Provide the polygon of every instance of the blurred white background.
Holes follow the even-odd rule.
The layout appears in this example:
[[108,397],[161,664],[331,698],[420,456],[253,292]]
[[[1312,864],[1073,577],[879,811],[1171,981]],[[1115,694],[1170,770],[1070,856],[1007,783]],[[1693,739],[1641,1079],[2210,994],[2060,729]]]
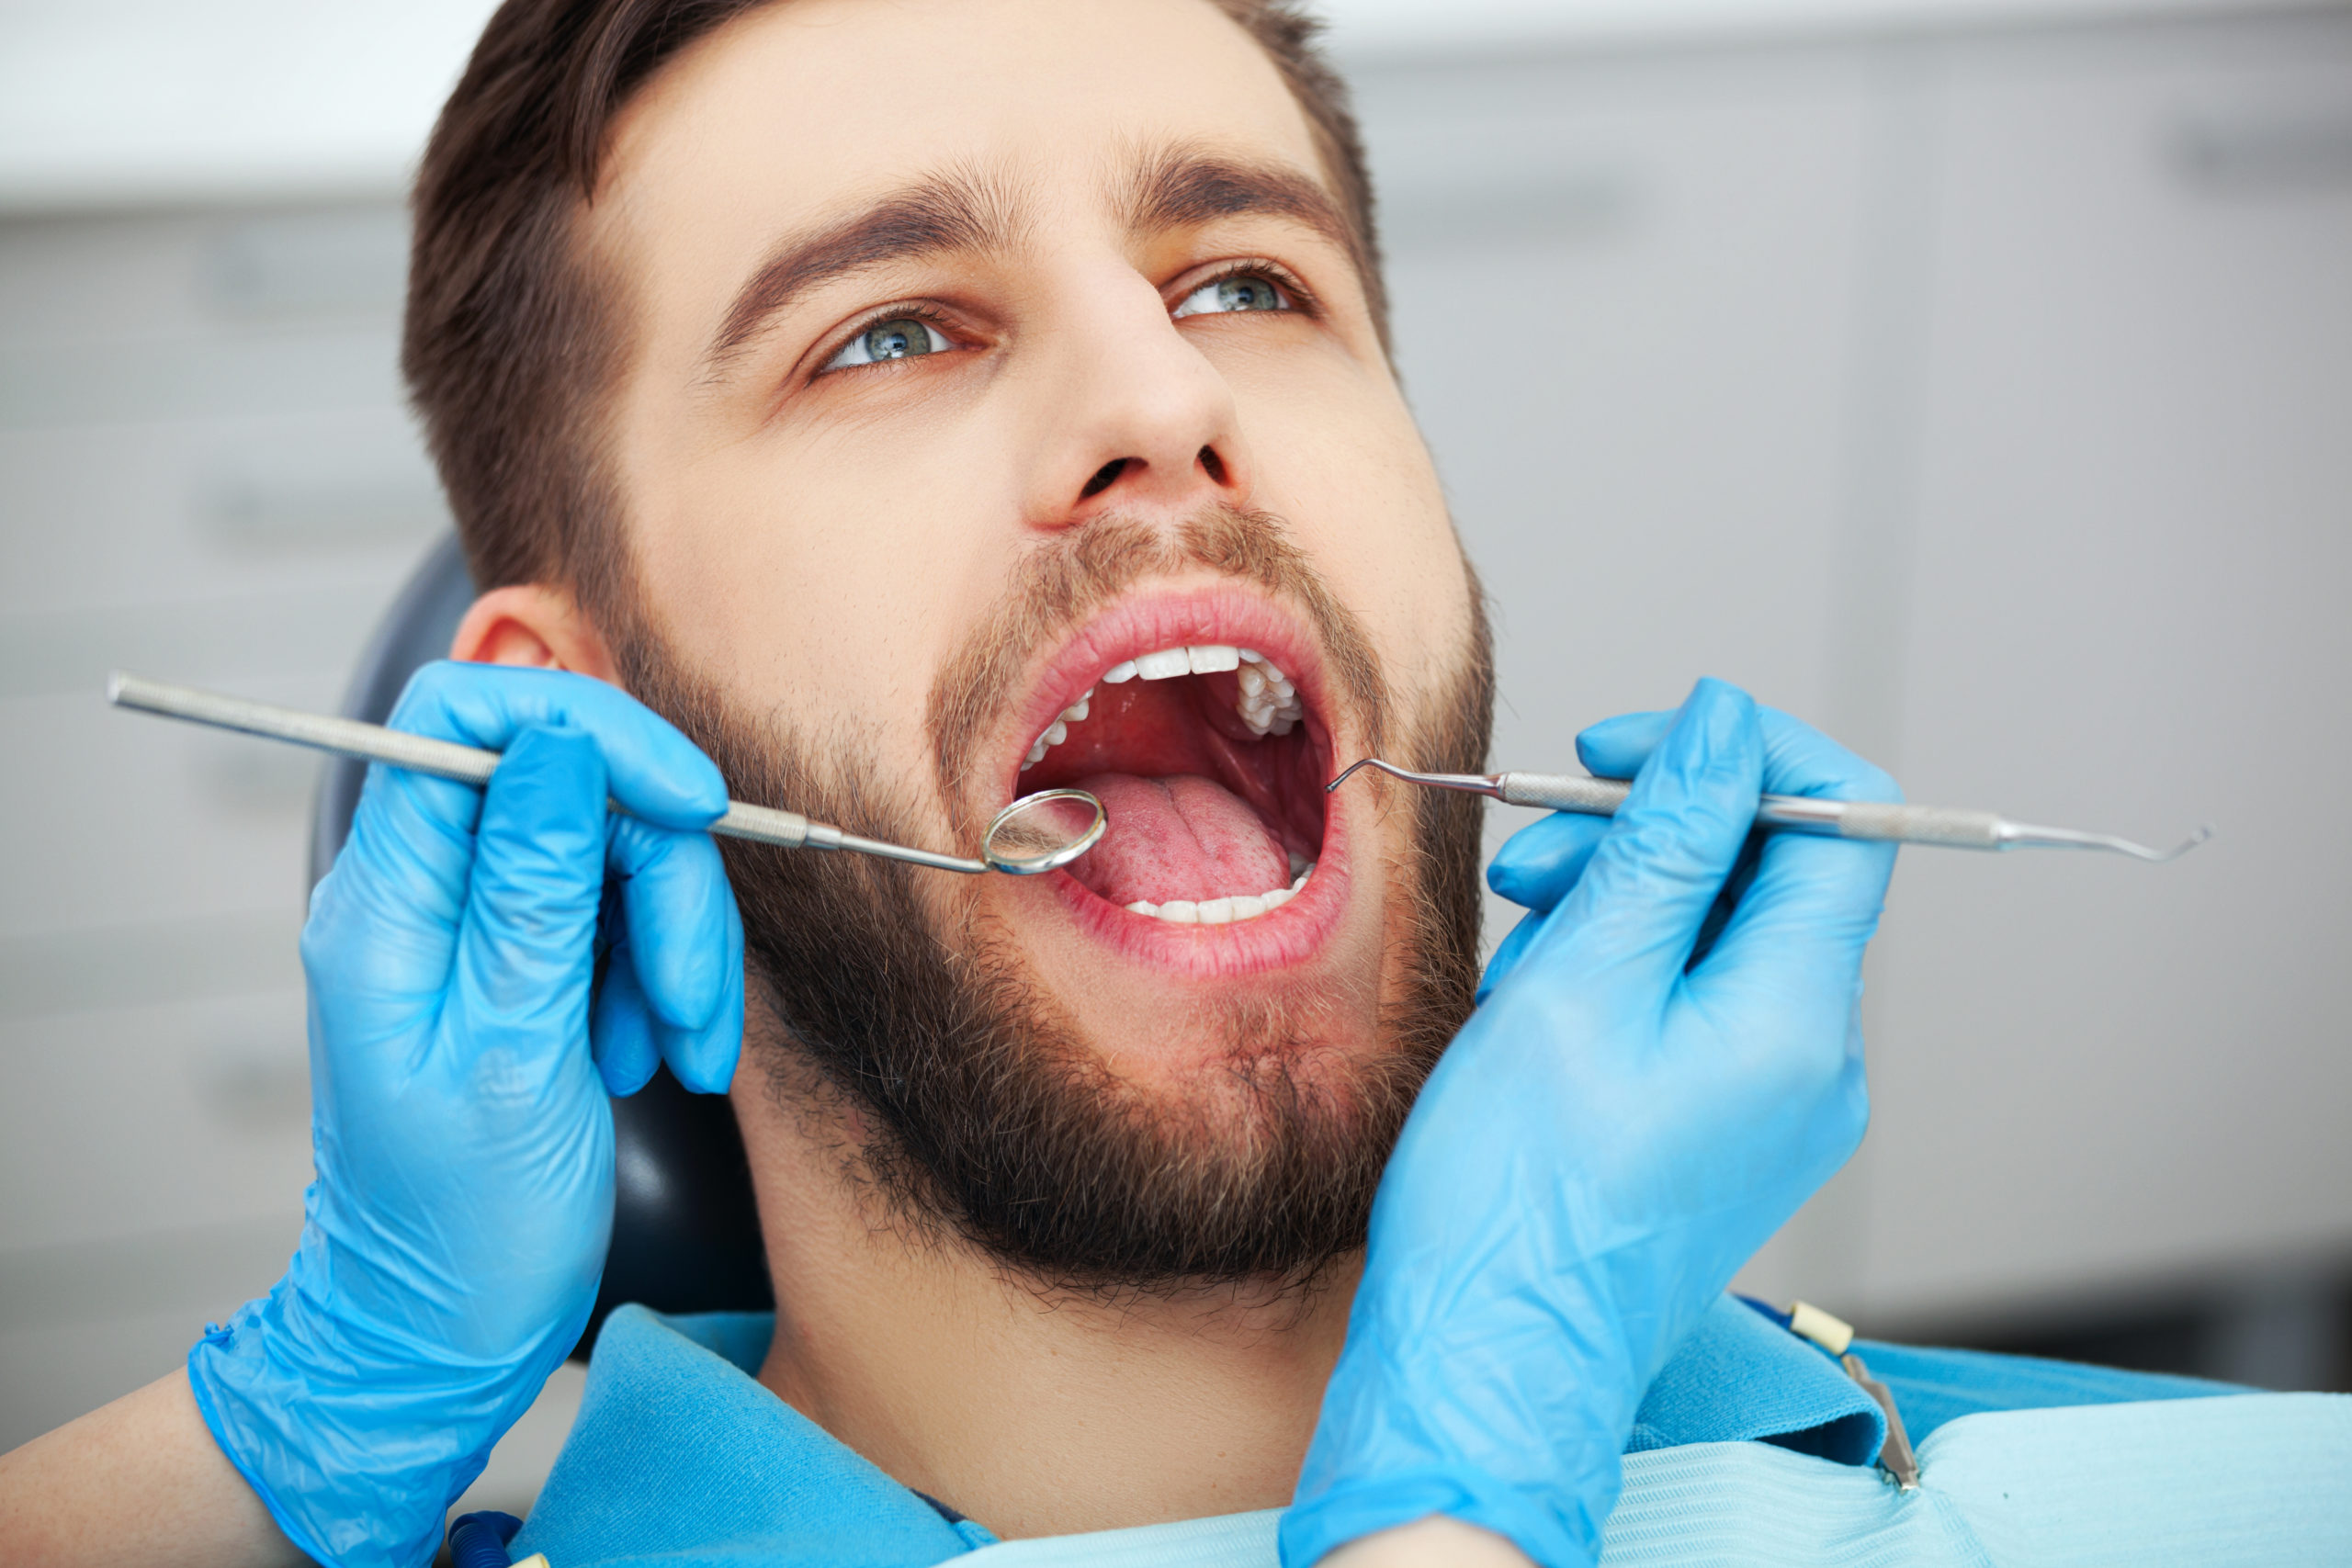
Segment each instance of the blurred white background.
[[[1815,1300],[1877,1332],[2068,1351],[2293,1387],[2346,1386],[2352,1242],[2352,831],[2338,806],[2352,745],[2352,10],[2214,0],[1333,0],[1379,177],[1403,371],[1499,615],[1501,766],[1567,767],[1577,727],[1719,674],[1828,728],[1897,772],[1914,798],[2165,840],[2208,818],[2222,836],[2182,863],[1907,853],[1867,1002],[1876,1117],[1862,1155],[1750,1268],[1752,1288]],[[111,665],[329,706],[385,603],[447,521],[394,373],[407,170],[489,6],[481,2],[6,0],[0,8],[0,714],[10,739],[0,798],[0,1450],[164,1372],[200,1327],[274,1280],[293,1243],[309,1166],[298,931],[314,765],[301,755],[108,713],[97,692]],[[519,1503],[563,1429],[569,1378],[506,1451],[482,1495]]]

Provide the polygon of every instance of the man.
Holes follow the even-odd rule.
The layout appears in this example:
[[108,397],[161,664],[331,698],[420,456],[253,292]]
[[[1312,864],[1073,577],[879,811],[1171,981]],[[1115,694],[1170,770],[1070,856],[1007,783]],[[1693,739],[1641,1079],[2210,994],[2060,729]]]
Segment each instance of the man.
[[[1468,769],[1485,753],[1491,686],[1479,596],[1389,364],[1369,194],[1339,86],[1273,0],[509,0],[448,105],[420,177],[406,365],[484,594],[395,722],[506,752],[486,792],[379,770],[307,927],[319,1175],[288,1280],[195,1347],[187,1370],[18,1453],[1,1489],[17,1535],[52,1561],[421,1562],[451,1502],[580,1332],[602,1260],[613,1174],[608,1106],[666,1062],[690,1089],[731,1094],[753,1169],[778,1305],[775,1323],[663,1323],[626,1310],[605,1330],[579,1431],[522,1540],[563,1567],[613,1558],[933,1562],[981,1543],[1289,1508],[1280,1547],[1290,1562],[1591,1561],[1628,1448],[1759,1437],[1858,1466],[1878,1453],[1887,1417],[1835,1363],[1719,1294],[1736,1268],[1851,1152],[1866,1116],[1854,1001],[1893,855],[1871,845],[1747,835],[1759,790],[1888,798],[1884,775],[1724,686],[1586,734],[1587,765],[1639,782],[1614,824],[1561,817],[1521,835],[1491,874],[1532,913],[1476,987],[1476,814],[1463,798],[1324,781],[1363,754]],[[962,849],[1013,795],[1066,784],[1102,798],[1113,832],[1065,875],[973,878],[714,843],[703,831],[732,792],[908,843]],[[2187,1391],[2088,1372],[1961,1371],[1926,1357],[1937,1412]],[[69,1529],[82,1502],[138,1515],[98,1535]],[[1443,307],[1486,332],[1475,290]]]

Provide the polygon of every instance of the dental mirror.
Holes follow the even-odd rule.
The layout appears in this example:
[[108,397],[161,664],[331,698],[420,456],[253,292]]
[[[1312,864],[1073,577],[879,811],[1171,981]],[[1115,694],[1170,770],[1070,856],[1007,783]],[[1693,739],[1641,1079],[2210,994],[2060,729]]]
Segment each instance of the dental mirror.
[[997,816],[983,839],[982,855],[990,868],[1012,875],[1034,875],[1069,865],[1098,842],[1107,827],[1107,816],[1099,799],[1078,789],[1056,788],[1015,799]]
[[[731,801],[709,832],[786,848],[846,851],[965,874],[1038,874],[1066,866],[1098,843],[1108,823],[1101,802],[1085,791],[1057,787],[1022,797],[998,813],[983,839],[983,859],[967,859],[861,837],[790,811]],[[485,784],[497,766],[501,754],[353,720],[273,706],[220,694],[149,681],[117,671],[107,681],[107,698],[114,705],[280,740],[478,785]]]

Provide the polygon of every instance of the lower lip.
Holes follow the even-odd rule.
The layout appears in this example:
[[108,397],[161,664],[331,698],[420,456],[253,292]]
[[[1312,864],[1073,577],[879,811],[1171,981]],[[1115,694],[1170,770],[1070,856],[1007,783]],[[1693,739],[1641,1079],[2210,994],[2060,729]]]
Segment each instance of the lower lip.
[[1311,960],[1330,936],[1345,906],[1349,885],[1344,826],[1336,804],[1327,812],[1325,832],[1316,870],[1296,896],[1278,908],[1250,919],[1218,925],[1181,924],[1136,914],[1108,901],[1065,873],[1057,872],[1044,878],[1083,932],[1134,963],[1197,978],[1227,978],[1292,967]]

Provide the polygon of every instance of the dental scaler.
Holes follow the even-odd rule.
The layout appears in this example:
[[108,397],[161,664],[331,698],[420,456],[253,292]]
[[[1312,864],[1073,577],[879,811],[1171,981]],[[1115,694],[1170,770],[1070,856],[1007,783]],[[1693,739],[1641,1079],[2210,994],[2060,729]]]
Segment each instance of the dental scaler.
[[[1990,811],[1766,794],[1760,797],[1756,821],[1771,829],[1859,840],[1995,851],[2030,847],[2104,850],[2160,864],[2178,858],[2211,837],[2211,826],[2201,827],[2170,850],[2157,850],[2112,835],[2011,822]],[[1366,766],[1421,786],[1481,794],[1512,805],[1600,816],[1613,816],[1631,790],[1628,781],[1513,771],[1488,775],[1415,772],[1374,757],[1352,763],[1326,786],[1328,794]]]

